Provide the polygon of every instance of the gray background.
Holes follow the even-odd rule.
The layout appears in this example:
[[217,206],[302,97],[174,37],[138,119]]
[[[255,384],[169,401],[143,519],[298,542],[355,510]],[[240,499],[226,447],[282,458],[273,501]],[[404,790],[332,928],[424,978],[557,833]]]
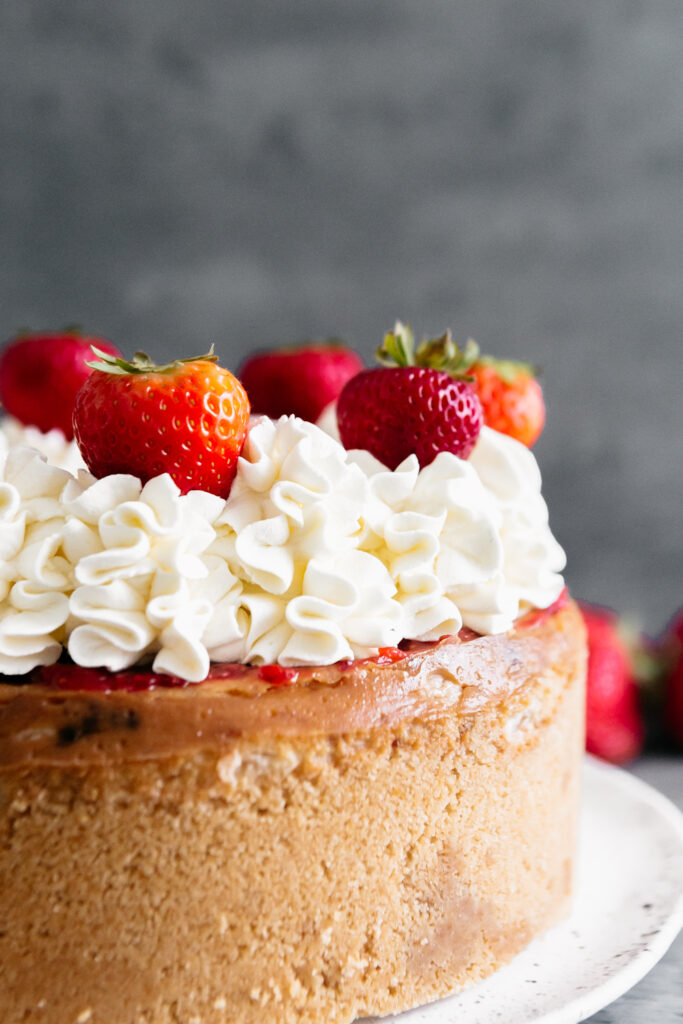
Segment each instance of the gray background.
[[157,356],[201,352],[212,342],[233,369],[248,350],[310,335],[341,334],[367,356],[397,316],[410,320],[419,333],[451,328],[497,354],[524,357],[542,365],[549,407],[548,429],[537,447],[554,529],[569,553],[568,579],[576,594],[637,614],[655,631],[683,600],[681,333],[683,311],[683,6],[679,0],[470,0],[292,0],[288,2],[7,0],[0,15],[1,328],[6,337],[16,329],[78,323],[109,336],[129,352],[142,346]]
[[[286,2],[201,0],[5,0],[0,18],[0,329],[7,336],[21,326],[43,327],[75,322],[108,335],[130,353],[140,346],[159,356],[200,353],[212,342],[233,369],[249,350],[309,335],[342,334],[368,357],[396,316],[410,320],[418,332],[436,332],[450,324],[460,339],[472,334],[493,353],[527,358],[543,366],[550,420],[538,450],[554,529],[569,553],[568,579],[576,594],[637,614],[654,631],[683,601],[681,334],[683,310],[683,6],[680,0],[293,0]],[[596,1024],[638,1024],[681,1020],[682,940],[635,991],[595,1018]],[[681,802],[680,762],[648,759],[638,770]]]

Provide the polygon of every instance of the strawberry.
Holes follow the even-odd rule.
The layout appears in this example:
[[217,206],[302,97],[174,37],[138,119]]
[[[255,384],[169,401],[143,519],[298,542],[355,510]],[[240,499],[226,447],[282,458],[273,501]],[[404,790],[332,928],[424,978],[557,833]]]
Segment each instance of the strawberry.
[[514,438],[530,448],[541,434],[545,421],[545,408],[542,391],[531,367],[526,363],[498,360],[486,356],[478,358],[467,370],[474,379],[474,386],[481,401],[486,425]]
[[581,609],[588,632],[587,721],[586,747],[588,751],[606,760],[619,764],[632,760],[641,752],[644,738],[644,729],[638,702],[638,690],[627,647],[619,632],[616,615],[609,610],[581,603]]
[[338,342],[321,342],[257,353],[244,362],[238,374],[249,394],[253,412],[276,418],[286,414],[292,414],[315,423],[324,408],[336,399],[346,382],[363,369],[363,362],[356,353]]
[[676,743],[683,746],[683,609],[676,615],[667,629],[661,645],[664,663],[666,667],[664,707],[664,719],[667,732]]
[[77,330],[67,330],[55,333],[23,334],[14,339],[5,347],[0,358],[0,400],[8,413],[24,424],[34,426],[45,433],[57,427],[70,441],[73,437],[72,418],[76,394],[92,371],[87,362],[92,356],[91,344],[111,355],[121,354],[112,344],[104,339],[81,335]]
[[415,453],[421,466],[430,464],[439,452],[448,451],[464,459],[469,455],[478,437],[483,421],[481,405],[471,384],[457,376],[462,359],[448,332],[441,338],[422,342],[415,351],[413,334],[409,327],[397,322],[394,332],[386,335],[383,345],[377,350],[377,357],[386,366],[361,372],[347,382],[338,399],[337,413],[340,436],[345,447],[366,449],[390,469],[394,469],[410,454]]
[[138,353],[130,363],[94,348],[98,361],[91,363],[93,372],[78,393],[74,410],[74,433],[86,465],[97,478],[121,472],[135,475],[144,482],[157,475],[169,473],[183,494],[196,488],[227,498],[236,470],[237,460],[245,439],[250,409],[247,394],[239,381],[228,371],[219,366],[213,353],[194,359],[176,361],[164,366],[154,366],[144,353]]

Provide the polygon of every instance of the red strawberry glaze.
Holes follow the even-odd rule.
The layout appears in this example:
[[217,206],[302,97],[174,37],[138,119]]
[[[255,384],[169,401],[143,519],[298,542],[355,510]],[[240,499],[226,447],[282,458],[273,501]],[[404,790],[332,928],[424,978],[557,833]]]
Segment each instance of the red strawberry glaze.
[[[72,690],[104,692],[122,691],[127,692],[137,692],[161,688],[188,687],[201,684],[189,682],[178,677],[137,669],[133,669],[116,672],[84,667],[69,663],[58,663],[35,670],[31,675],[31,682],[61,690]],[[231,678],[246,674],[249,670],[248,666],[232,663],[219,663],[211,666],[205,681]]]
[[531,628],[545,621],[551,616],[565,607],[569,602],[569,595],[568,588],[565,586],[556,601],[544,609],[534,609],[518,619],[515,625],[516,629],[525,628]]
[[346,672],[353,666],[372,664],[380,665],[380,666],[392,664],[405,658],[413,649],[410,645],[411,641],[404,641],[404,648],[396,647],[384,647],[377,649],[379,654],[360,659],[347,659],[343,660],[338,663],[339,668]]
[[295,669],[288,668],[275,664],[269,664],[259,667],[258,672],[259,678],[276,686],[283,686],[295,684],[300,673]]
[[[271,664],[262,665],[255,670],[252,666],[235,663],[213,663],[206,678],[198,683],[192,683],[177,677],[136,668],[115,672],[79,666],[69,662],[61,662],[34,670],[28,678],[20,677],[16,682],[30,682],[59,690],[101,692],[132,692],[149,691],[159,688],[186,688],[200,685],[204,682],[240,678],[255,672],[259,679],[273,687],[284,687],[296,685],[307,667],[294,668]],[[381,647],[376,655],[366,658],[339,662],[336,667],[345,672],[353,666],[373,664],[381,666],[391,665],[418,651],[432,647],[435,642],[403,641],[401,647]],[[529,629],[541,624],[569,603],[569,595],[566,587],[556,601],[547,608],[532,610],[517,620],[516,629]],[[457,635],[462,644],[476,639],[481,635],[464,626]]]
[[376,663],[381,665],[386,664],[390,664],[400,660],[406,657],[406,652],[397,647],[380,647],[378,654],[373,660]]

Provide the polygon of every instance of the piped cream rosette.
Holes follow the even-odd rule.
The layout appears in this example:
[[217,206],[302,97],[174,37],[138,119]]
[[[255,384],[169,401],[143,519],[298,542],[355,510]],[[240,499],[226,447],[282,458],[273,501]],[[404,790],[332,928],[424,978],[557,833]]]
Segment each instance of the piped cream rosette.
[[67,438],[61,430],[57,428],[44,432],[34,426],[25,425],[13,417],[5,416],[0,421],[0,448],[30,447],[35,449],[43,455],[50,464],[65,469],[74,474],[85,465],[76,442]]
[[548,607],[563,590],[564,554],[550,532],[536,458],[518,442],[485,427],[468,461],[443,452],[423,470],[412,456],[391,472],[364,451],[349,452],[316,426],[293,417],[256,419],[251,426],[228,501],[200,491],[182,496],[167,474],[141,485],[135,477],[119,475],[96,480],[82,469],[77,476],[47,464],[36,452],[17,448],[0,453],[0,672],[17,675],[57,660],[64,646],[77,664],[116,671],[142,662],[192,682],[205,679],[211,661],[311,665],[369,656],[404,639],[432,640],[467,626],[481,633],[503,633],[528,607]]

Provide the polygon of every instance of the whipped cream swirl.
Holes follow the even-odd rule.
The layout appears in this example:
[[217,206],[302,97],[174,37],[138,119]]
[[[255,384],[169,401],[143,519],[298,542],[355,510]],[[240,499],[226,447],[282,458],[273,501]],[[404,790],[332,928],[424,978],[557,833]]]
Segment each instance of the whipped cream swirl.
[[65,625],[69,615],[69,593],[71,589],[73,558],[79,555],[71,544],[71,537],[78,532],[78,524],[67,528],[67,518],[61,502],[61,495],[71,476],[65,471],[47,464],[37,451],[16,448],[0,452],[0,672],[7,674],[22,674],[39,665],[51,664],[60,656]]
[[31,447],[44,455],[48,463],[76,474],[78,470],[85,467],[80,451],[75,441],[69,441],[59,428],[55,428],[46,433],[34,426],[25,425],[11,416],[6,416],[0,422],[0,447],[4,450],[15,447]]
[[200,491],[182,495],[167,474],[142,485],[133,476],[117,475],[97,481],[82,469],[76,477],[47,464],[34,452],[16,449],[5,455],[0,476],[0,672],[22,673],[57,659],[65,645],[76,664],[118,670],[140,662],[190,681],[205,679],[211,660],[292,665],[325,664],[373,654],[404,639],[432,640],[466,626],[482,633],[504,632],[528,607],[548,607],[563,589],[564,553],[551,535],[534,455],[515,441],[485,427],[468,461],[443,452],[423,470],[413,455],[391,472],[365,451],[349,452],[316,426],[290,416],[275,422],[264,417],[252,422],[228,501]]

